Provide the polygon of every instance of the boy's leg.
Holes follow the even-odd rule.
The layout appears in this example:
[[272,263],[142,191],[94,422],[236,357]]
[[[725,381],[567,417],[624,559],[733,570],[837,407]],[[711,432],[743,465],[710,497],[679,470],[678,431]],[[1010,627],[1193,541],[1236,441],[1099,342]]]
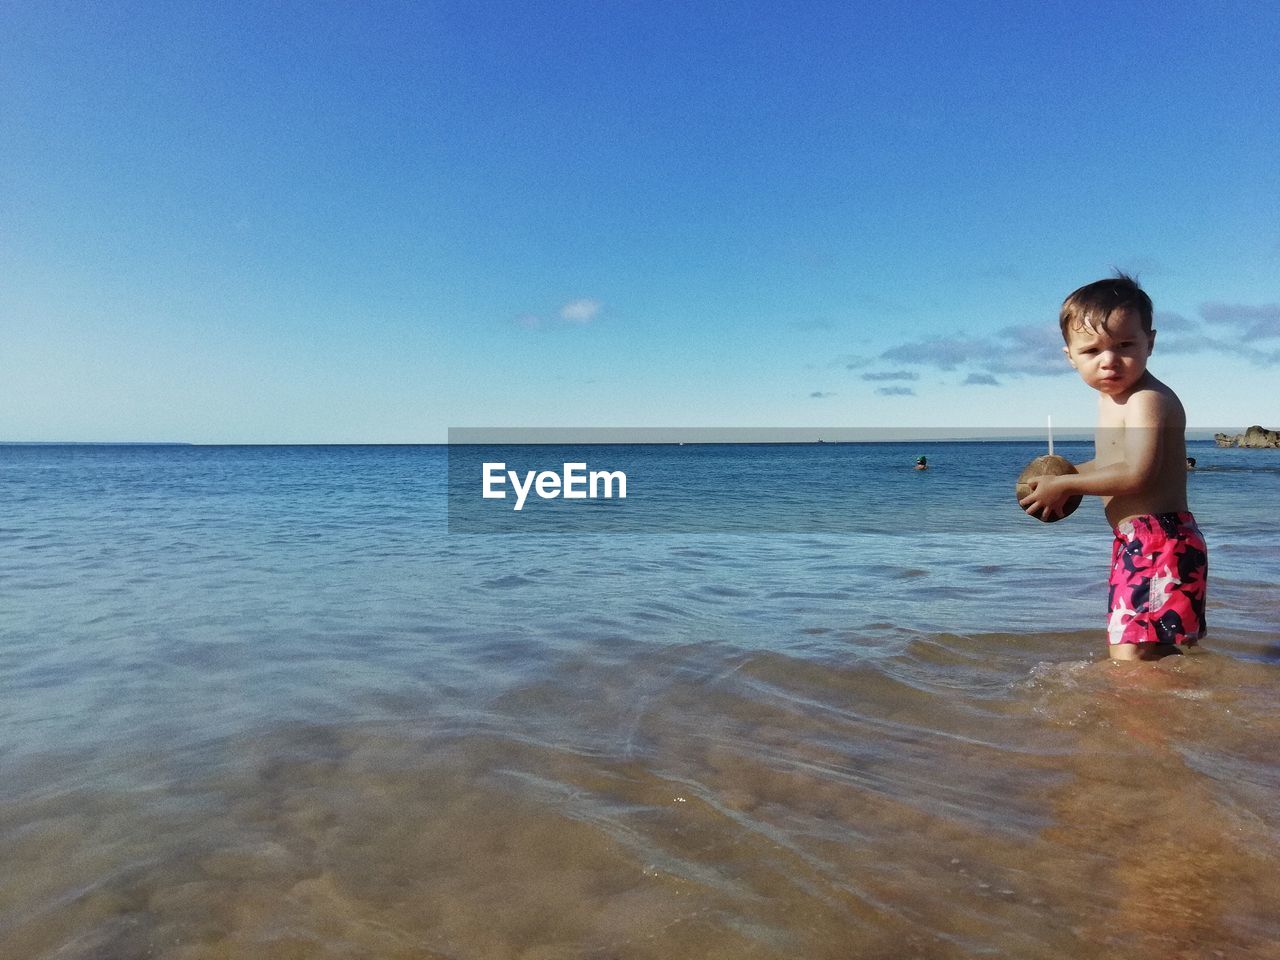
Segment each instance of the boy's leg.
[[1117,644],[1109,644],[1109,653],[1111,660],[1142,661],[1158,660],[1164,657],[1182,655],[1183,651],[1176,644],[1146,643],[1121,643]]

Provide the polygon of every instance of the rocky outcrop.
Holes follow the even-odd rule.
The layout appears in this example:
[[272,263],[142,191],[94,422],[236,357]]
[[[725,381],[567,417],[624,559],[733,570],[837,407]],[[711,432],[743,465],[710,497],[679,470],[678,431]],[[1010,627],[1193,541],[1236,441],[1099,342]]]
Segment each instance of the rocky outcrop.
[[1280,431],[1266,429],[1258,425],[1252,425],[1243,434],[1233,435],[1219,433],[1215,434],[1215,441],[1219,447],[1274,448],[1280,448]]

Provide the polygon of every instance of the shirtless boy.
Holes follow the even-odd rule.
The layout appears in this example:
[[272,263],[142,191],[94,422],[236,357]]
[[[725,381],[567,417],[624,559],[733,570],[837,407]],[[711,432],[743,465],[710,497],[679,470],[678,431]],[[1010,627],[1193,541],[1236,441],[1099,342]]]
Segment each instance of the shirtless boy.
[[1207,547],[1186,502],[1185,412],[1175,393],[1146,369],[1155,341],[1152,301],[1136,282],[1124,275],[1080,287],[1065,300],[1059,317],[1068,362],[1099,395],[1094,460],[1076,465],[1079,474],[1043,477],[1030,481],[1031,492],[1019,502],[1029,514],[1060,515],[1064,502],[1073,495],[1099,495],[1115,534],[1109,592],[1109,648],[1112,659],[1158,659],[1194,644],[1205,635]]

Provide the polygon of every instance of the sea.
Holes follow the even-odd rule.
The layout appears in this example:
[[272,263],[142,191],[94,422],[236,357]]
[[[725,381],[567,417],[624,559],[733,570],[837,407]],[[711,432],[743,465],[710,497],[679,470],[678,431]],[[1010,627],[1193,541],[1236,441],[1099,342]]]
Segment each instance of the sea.
[[[485,502],[493,527],[473,524],[481,477],[452,477],[449,446],[0,445],[0,957],[7,960],[341,958],[524,960],[640,958],[1280,958],[1280,537],[1280,452],[1190,444],[1189,500],[1210,545],[1208,638],[1190,654],[1153,663],[1109,663],[1103,636],[1111,534],[1096,500],[1053,525],[1024,516],[1013,499],[1013,479],[1042,446],[1021,441],[617,446],[574,453],[629,475],[627,500]],[[560,461],[547,449],[498,451],[494,462]],[[1087,460],[1086,447],[1061,444],[1060,454]]]

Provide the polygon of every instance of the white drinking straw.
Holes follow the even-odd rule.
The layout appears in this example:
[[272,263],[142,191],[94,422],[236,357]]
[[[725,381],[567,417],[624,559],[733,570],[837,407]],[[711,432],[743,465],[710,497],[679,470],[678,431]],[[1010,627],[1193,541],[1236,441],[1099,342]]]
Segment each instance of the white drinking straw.
[[1051,457],[1054,453],[1052,426],[1052,419],[1050,414],[1047,418],[1048,428],[1048,452]]

